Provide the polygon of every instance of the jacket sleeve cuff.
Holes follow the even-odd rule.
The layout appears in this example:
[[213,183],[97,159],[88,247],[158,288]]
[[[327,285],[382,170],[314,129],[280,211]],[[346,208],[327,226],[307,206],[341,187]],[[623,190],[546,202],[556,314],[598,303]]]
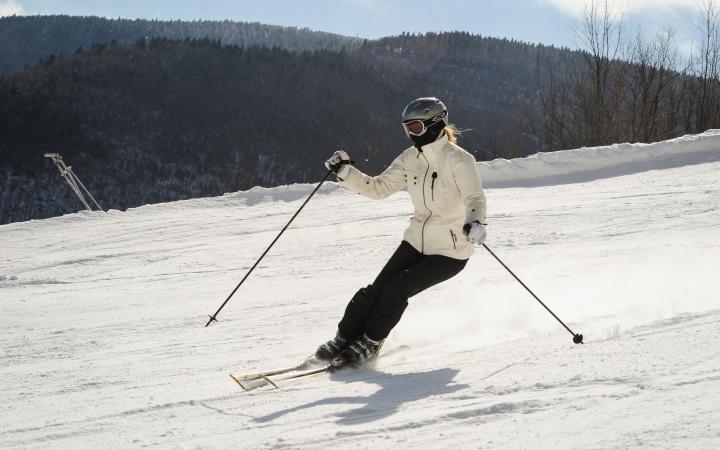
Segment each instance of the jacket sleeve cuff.
[[466,222],[471,222],[475,220],[483,224],[487,224],[486,217],[486,206],[484,193],[471,194],[470,198],[466,199]]

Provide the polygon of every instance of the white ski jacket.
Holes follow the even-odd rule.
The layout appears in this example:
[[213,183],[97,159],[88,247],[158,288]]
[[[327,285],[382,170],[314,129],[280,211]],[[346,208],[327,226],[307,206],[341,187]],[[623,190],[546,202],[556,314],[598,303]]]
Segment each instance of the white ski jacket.
[[407,186],[415,211],[403,239],[425,255],[441,255],[457,259],[467,259],[474,253],[474,247],[462,233],[463,224],[475,220],[486,224],[486,200],[474,156],[448,140],[444,135],[435,141],[422,147],[421,151],[414,146],[407,149],[400,155],[378,176],[372,178],[351,166],[349,174],[338,184],[373,199],[383,199]]

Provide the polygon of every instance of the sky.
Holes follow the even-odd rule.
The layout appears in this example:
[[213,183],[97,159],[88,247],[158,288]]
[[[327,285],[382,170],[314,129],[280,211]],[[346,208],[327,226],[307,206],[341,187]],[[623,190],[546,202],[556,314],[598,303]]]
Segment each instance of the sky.
[[[159,1],[135,0],[0,0],[0,16],[17,14],[31,15],[42,14],[94,15],[115,18],[179,19],[186,20],[202,19],[219,20],[223,19],[302,27],[371,39],[406,32],[446,31],[465,31],[486,36],[514,38],[521,41],[577,48],[579,43],[575,33],[585,0],[443,0],[437,1],[415,0],[249,0],[167,0]],[[641,27],[644,32],[651,34],[671,29],[680,47],[690,47],[698,36],[696,16],[701,0],[607,0],[614,5],[627,7],[627,23],[630,29]]]

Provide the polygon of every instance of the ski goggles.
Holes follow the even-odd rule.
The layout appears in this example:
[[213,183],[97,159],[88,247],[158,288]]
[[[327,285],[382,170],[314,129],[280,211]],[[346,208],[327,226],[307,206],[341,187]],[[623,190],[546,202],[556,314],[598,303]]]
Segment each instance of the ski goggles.
[[440,121],[447,123],[447,111],[443,111],[432,118],[425,121],[420,119],[412,119],[404,121],[402,123],[407,136],[421,136],[427,131],[427,127],[432,125]]
[[421,136],[427,131],[427,127],[423,121],[418,119],[414,119],[409,121],[403,122],[403,127],[407,136]]

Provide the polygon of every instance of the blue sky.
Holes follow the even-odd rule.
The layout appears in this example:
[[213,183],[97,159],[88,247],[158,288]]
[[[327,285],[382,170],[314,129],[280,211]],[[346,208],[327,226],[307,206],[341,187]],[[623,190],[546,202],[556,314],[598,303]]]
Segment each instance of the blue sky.
[[[539,42],[574,48],[577,44],[574,28],[577,23],[583,0],[322,0],[258,0],[254,1],[206,0],[143,1],[139,0],[0,0],[0,15],[21,14],[55,14],[94,15],[112,17],[162,19],[226,19],[302,27],[354,36],[369,38],[398,34],[404,31],[416,32],[461,30],[488,36],[505,37],[531,42]],[[700,0],[608,0],[628,7],[627,16],[629,28],[640,26],[648,33],[672,28],[681,47],[688,47],[698,34],[692,22]]]

